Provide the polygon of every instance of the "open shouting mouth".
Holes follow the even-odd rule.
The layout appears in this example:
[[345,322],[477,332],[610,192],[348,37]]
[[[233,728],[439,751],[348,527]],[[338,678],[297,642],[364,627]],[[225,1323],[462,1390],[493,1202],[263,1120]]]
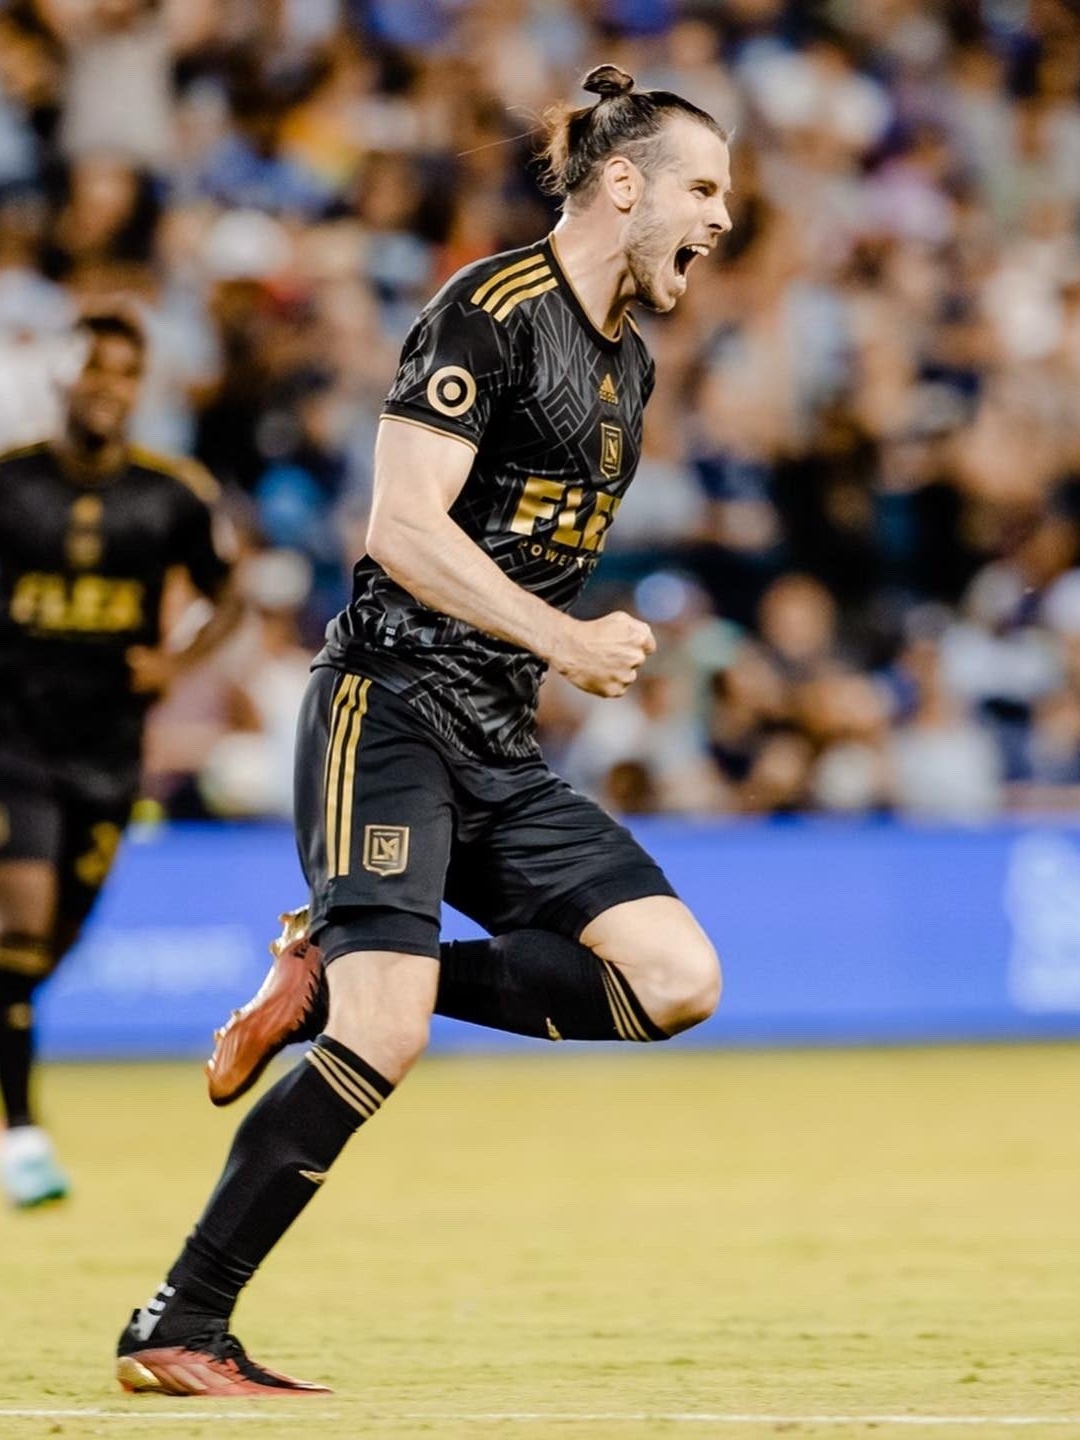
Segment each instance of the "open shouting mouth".
[[708,255],[710,247],[704,243],[682,245],[676,252],[674,262],[676,274],[681,277],[685,277],[693,261],[699,256]]

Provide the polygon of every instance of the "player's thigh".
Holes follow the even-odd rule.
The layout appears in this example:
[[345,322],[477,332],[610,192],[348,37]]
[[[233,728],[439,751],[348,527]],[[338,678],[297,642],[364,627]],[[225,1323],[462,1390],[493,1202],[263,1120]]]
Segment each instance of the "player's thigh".
[[358,950],[437,957],[442,900],[453,829],[453,799],[445,762],[403,703],[360,677],[320,667],[312,677],[298,724],[295,826],[302,865],[311,890],[311,930],[331,967],[337,957]]
[[64,803],[64,824],[58,872],[58,896],[54,940],[57,959],[61,958],[73,945],[97,902],[116,861],[120,845],[132,808],[134,792],[104,800],[76,799]]
[[50,795],[0,785],[0,969],[39,979],[48,973],[53,963],[51,941],[57,912],[58,892],[58,870],[63,834],[63,815],[59,803]]
[[577,940],[595,917],[614,906],[645,897],[674,895],[674,890],[659,866],[624,826],[542,766],[538,767],[513,802],[499,807],[477,841],[456,847],[447,884],[447,900],[496,935],[519,927],[549,929]]
[[676,897],[655,895],[619,903],[597,914],[582,931],[579,939],[601,957],[619,967],[647,1012],[670,1034],[698,1023],[713,1013],[719,1003],[721,987],[720,963],[711,941],[689,909]]

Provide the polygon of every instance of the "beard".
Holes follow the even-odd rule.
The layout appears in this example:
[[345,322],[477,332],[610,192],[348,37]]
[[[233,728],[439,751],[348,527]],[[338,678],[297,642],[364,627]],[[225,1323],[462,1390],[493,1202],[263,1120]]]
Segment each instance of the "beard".
[[657,287],[658,274],[667,257],[669,246],[667,238],[668,223],[653,201],[647,199],[634,216],[628,231],[626,246],[627,267],[635,286],[636,300],[655,311],[664,311],[671,308],[674,300],[659,297]]

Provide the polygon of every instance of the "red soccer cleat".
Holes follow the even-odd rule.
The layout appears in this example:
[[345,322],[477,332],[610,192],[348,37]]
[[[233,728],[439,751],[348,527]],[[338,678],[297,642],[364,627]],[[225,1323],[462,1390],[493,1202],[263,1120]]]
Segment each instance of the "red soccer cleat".
[[[294,1379],[263,1367],[250,1359],[235,1336],[223,1330],[192,1338],[179,1345],[150,1347],[117,1354],[116,1376],[122,1388],[129,1393],[153,1393],[174,1396],[216,1396],[245,1397],[332,1393],[329,1387]],[[129,1326],[121,1340],[121,1353],[129,1343],[137,1343]]]
[[274,960],[258,992],[244,1007],[234,1011],[225,1026],[215,1032],[215,1048],[205,1067],[210,1100],[217,1106],[228,1105],[240,1097],[255,1084],[272,1058],[289,1042],[312,1038],[320,1032],[326,1020],[327,996],[319,949],[307,939],[308,908],[304,907],[279,916],[284,927],[281,935],[269,947]]

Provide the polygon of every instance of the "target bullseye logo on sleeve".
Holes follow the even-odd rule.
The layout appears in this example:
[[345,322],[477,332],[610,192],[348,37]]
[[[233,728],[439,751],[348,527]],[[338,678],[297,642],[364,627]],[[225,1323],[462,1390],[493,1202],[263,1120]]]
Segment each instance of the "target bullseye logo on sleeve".
[[476,397],[477,389],[475,379],[467,370],[458,366],[443,366],[432,375],[427,386],[427,398],[432,407],[443,415],[452,418],[462,415],[471,407]]

